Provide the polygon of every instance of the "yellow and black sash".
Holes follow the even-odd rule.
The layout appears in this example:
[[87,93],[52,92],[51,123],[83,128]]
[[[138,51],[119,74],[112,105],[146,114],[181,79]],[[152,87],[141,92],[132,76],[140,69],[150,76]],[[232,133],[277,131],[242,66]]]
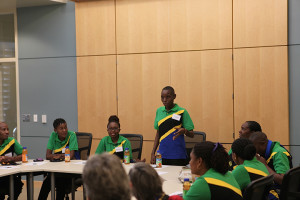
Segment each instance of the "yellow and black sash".
[[204,178],[208,184],[210,189],[211,195],[211,199],[225,199],[238,200],[242,200],[242,193],[240,189],[236,187],[235,187],[230,184],[218,179],[207,177]]
[[[184,111],[185,110],[179,110],[179,111],[168,116],[162,119],[158,122],[159,132],[159,140],[160,142],[176,130],[175,128],[180,128],[182,125],[182,118]],[[179,115],[181,116],[179,121],[174,119],[172,119],[172,116],[175,114]]]
[[109,152],[109,154],[114,154],[116,152],[116,148],[121,147],[126,141],[127,140],[123,140],[120,145],[119,145]]
[[259,178],[267,176],[268,174],[260,170],[254,168],[248,167],[245,166],[245,168],[247,171],[249,175],[251,181],[253,181]]
[[70,135],[65,145],[64,145],[60,148],[59,149],[55,149],[54,151],[55,155],[56,153],[60,153],[62,150],[63,149],[69,144],[69,142],[71,135]]
[[15,139],[12,139],[0,152],[0,156],[2,156],[8,153],[14,152],[14,149]]

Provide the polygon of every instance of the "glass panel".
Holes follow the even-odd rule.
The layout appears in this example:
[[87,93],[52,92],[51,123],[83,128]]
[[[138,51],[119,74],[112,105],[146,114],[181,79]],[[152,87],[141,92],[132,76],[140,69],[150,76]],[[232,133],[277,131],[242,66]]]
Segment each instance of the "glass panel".
[[[0,63],[0,121],[3,121],[7,123],[10,130],[10,136],[18,137],[17,136],[16,128],[17,126],[17,119],[16,88],[16,70],[15,63],[13,62],[9,62],[4,63]],[[14,130],[15,128],[15,133],[14,134]]]
[[12,14],[0,14],[0,58],[8,58],[15,57],[15,45],[14,26],[14,15]]

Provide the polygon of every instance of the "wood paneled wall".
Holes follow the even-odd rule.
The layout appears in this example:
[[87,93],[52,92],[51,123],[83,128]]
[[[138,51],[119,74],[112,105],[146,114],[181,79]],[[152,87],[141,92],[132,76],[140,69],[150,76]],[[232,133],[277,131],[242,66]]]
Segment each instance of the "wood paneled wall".
[[288,121],[287,26],[287,0],[126,0],[103,0],[76,3],[76,17],[78,85],[78,115],[79,131],[93,132],[94,137],[93,150],[98,144],[100,139],[107,135],[106,126],[108,117],[116,113],[120,118],[122,133],[136,133],[143,134],[145,139],[143,155],[149,160],[155,134],[153,126],[156,109],[161,106],[160,95],[161,89],[168,84],[174,86],[177,95],[176,102],[188,110],[195,124],[195,130],[206,132],[208,140],[230,143],[233,139],[233,132],[237,133],[241,124],[247,120],[255,120],[261,123],[264,130],[271,139],[287,144],[289,137]]

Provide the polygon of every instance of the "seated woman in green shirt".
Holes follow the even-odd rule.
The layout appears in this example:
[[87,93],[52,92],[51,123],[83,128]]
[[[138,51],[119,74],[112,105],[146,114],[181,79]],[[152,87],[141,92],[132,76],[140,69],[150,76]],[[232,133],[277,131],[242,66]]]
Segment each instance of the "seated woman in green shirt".
[[100,154],[104,152],[108,152],[108,153],[117,155],[120,159],[124,159],[124,154],[125,148],[128,148],[130,153],[130,160],[132,160],[132,152],[131,145],[130,141],[126,138],[120,135],[119,134],[120,130],[120,126],[119,119],[116,115],[113,115],[109,117],[107,127],[108,135],[110,136],[105,136],[100,142],[96,150],[95,154]]
[[235,179],[229,170],[229,157],[223,146],[219,143],[213,143],[208,141],[196,144],[190,154],[191,159],[190,164],[192,174],[198,175],[200,176],[193,184],[190,189],[186,194],[184,198],[186,200],[222,200],[226,199],[235,200],[242,200],[242,194],[239,186]]

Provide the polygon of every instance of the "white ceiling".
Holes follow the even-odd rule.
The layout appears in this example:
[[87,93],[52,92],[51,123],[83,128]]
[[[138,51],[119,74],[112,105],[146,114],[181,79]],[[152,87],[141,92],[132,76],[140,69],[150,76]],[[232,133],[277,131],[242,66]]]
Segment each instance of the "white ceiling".
[[0,0],[0,11],[4,11],[6,10],[13,9],[21,7],[42,6],[45,5],[52,5],[56,4],[67,3],[68,0]]

